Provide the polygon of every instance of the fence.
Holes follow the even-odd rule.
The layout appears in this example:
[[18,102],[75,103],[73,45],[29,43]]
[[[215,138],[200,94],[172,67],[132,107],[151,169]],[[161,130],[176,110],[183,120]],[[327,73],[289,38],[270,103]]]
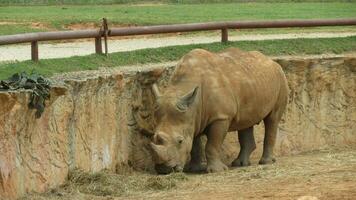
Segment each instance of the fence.
[[266,21],[245,21],[239,22],[235,21],[227,22],[216,22],[202,23],[184,24],[170,25],[148,26],[125,28],[113,28],[109,29],[106,19],[103,19],[103,24],[101,28],[97,30],[94,29],[90,30],[65,31],[45,32],[20,34],[12,35],[0,36],[0,45],[4,45],[22,43],[31,43],[31,57],[33,61],[39,61],[39,53],[38,42],[42,41],[61,40],[74,39],[91,38],[95,38],[95,51],[98,55],[103,53],[102,46],[102,38],[104,38],[105,44],[105,54],[108,54],[107,45],[107,38],[115,36],[126,36],[150,34],[156,34],[200,31],[221,30],[221,42],[228,42],[228,29],[240,29],[263,28],[280,28],[303,27],[334,26],[345,26],[356,25],[356,19],[337,19],[305,20],[288,20]]

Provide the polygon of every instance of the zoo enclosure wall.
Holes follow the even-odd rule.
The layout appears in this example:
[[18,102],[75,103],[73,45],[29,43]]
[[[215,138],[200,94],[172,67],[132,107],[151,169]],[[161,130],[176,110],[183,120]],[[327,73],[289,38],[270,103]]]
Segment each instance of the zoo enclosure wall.
[[329,19],[307,20],[287,20],[265,21],[239,21],[217,22],[182,24],[169,25],[147,26],[123,28],[109,28],[107,21],[104,17],[103,19],[103,23],[100,29],[65,31],[43,32],[0,36],[0,45],[5,45],[21,43],[31,43],[31,58],[34,62],[39,60],[39,54],[38,41],[64,40],[71,39],[95,38],[95,52],[98,54],[103,54],[102,43],[102,38],[104,38],[105,46],[105,54],[107,55],[108,52],[107,47],[107,38],[114,36],[128,36],[150,34],[156,34],[200,31],[221,30],[221,42],[228,42],[228,29],[241,29],[264,28],[282,28],[305,27],[334,26],[345,26],[356,25],[356,19]]

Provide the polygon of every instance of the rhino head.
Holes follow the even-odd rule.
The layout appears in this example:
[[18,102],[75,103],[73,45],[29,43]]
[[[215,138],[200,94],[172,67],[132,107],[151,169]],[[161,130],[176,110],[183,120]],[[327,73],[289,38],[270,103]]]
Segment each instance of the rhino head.
[[195,117],[197,113],[198,95],[198,87],[193,88],[185,94],[181,96],[176,95],[177,91],[173,89],[167,91],[163,94],[160,93],[158,87],[154,83],[152,90],[156,100],[156,108],[154,114],[154,118],[156,125],[155,131],[152,134],[150,146],[152,147],[156,171],[160,174],[167,174],[173,171],[182,171],[186,163],[189,162],[195,130]]

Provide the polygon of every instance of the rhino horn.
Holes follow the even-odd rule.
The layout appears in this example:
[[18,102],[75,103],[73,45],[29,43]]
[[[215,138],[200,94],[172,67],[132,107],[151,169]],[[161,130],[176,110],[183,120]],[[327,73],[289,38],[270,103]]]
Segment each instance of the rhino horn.
[[158,98],[162,95],[161,94],[157,85],[157,84],[154,83],[152,86],[152,91],[155,97]]
[[162,159],[163,160],[165,160],[167,156],[167,152],[165,147],[162,145],[157,145],[152,142],[150,144],[155,153],[159,156],[158,157]]
[[154,138],[155,143],[158,144],[165,144],[163,143],[167,142],[167,137],[164,133],[160,132],[159,132],[155,134],[153,140]]
[[198,91],[198,86],[197,86],[186,94],[184,95],[178,100],[177,105],[176,105],[179,110],[185,111],[194,101],[197,95]]

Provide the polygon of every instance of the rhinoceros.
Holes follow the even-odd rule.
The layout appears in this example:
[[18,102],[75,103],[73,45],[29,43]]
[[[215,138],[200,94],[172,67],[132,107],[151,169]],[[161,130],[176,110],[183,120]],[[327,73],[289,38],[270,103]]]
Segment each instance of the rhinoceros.
[[198,170],[202,168],[199,152],[199,136],[206,135],[207,139],[205,150],[207,164],[206,168],[207,172],[217,172],[229,169],[222,161],[220,155],[224,138],[229,131],[238,131],[238,137],[241,149],[238,157],[232,162],[232,166],[250,166],[249,156],[256,147],[253,132],[253,126],[264,120],[265,133],[262,157],[258,163],[263,164],[276,162],[272,151],[276,140],[277,128],[287,104],[289,91],[286,78],[281,66],[261,53],[256,51],[245,52],[236,48],[230,48],[218,53],[214,53],[201,49],[196,49],[183,56],[178,63],[165,89],[162,93],[157,85],[153,83],[152,90],[155,97],[156,105],[154,115],[156,126],[152,134],[150,146],[152,147],[155,168],[158,173],[169,173],[173,171],[182,171],[185,167],[194,170]]

